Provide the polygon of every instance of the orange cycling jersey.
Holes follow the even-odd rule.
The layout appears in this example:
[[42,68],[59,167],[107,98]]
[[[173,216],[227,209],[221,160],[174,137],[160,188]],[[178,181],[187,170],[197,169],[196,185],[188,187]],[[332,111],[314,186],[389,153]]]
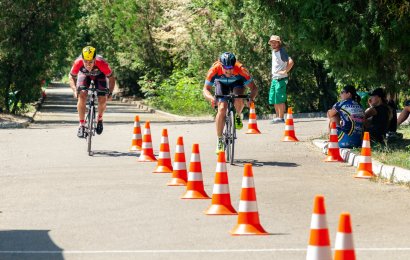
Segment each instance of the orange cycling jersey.
[[206,77],[205,84],[209,86],[213,86],[216,79],[225,86],[233,87],[240,86],[245,86],[252,82],[253,78],[245,67],[240,63],[236,62],[234,66],[232,76],[230,77],[226,77],[223,72],[222,64],[220,61],[216,61],[209,70]]

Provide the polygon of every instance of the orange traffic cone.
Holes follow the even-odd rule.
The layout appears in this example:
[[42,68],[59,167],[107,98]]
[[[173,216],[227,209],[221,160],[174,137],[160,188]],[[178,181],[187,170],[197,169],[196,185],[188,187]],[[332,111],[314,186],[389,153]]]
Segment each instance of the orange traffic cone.
[[202,174],[202,170],[199,151],[199,144],[193,144],[191,158],[189,167],[188,178],[187,188],[185,194],[180,198],[185,199],[211,199],[206,193],[204,189]]
[[326,217],[326,213],[324,201],[324,196],[320,195],[315,195],[314,206],[311,222],[309,243],[307,251],[307,255],[306,260],[331,260],[332,256],[330,247],[330,243],[329,234]]
[[213,189],[212,199],[212,203],[204,213],[208,215],[237,215],[236,210],[232,207],[231,202],[229,190],[229,184],[226,163],[225,156],[225,152],[219,152],[217,161],[215,179]]
[[129,150],[132,151],[137,151],[141,150],[142,146],[142,142],[141,129],[139,120],[139,116],[135,116],[133,132],[132,139],[132,144]]
[[142,143],[142,151],[139,157],[138,161],[141,162],[152,162],[157,161],[157,160],[154,155],[153,150],[152,141],[151,137],[150,124],[148,120],[145,124]]
[[353,177],[358,178],[370,178],[374,176],[374,174],[372,170],[371,149],[370,144],[369,132],[364,132],[364,134],[361,151],[361,155],[359,158],[359,163],[357,172],[355,176]]
[[173,168],[172,177],[171,181],[166,185],[170,186],[185,186],[187,183],[187,176],[186,163],[184,150],[183,137],[178,137],[177,142],[174,159],[174,163]]
[[250,105],[249,119],[248,124],[248,132],[247,130],[246,134],[261,134],[257,126],[257,119],[256,115],[254,102],[251,102]]
[[346,212],[340,215],[338,230],[336,235],[335,246],[335,251],[334,260],[356,260],[354,248],[352,232],[350,214]]
[[256,199],[256,194],[254,184],[252,166],[251,164],[244,164],[244,173],[242,181],[242,187],[239,208],[238,220],[237,225],[229,232],[233,235],[264,235],[268,234],[261,225],[259,220],[259,216]]
[[338,136],[336,126],[336,122],[332,122],[331,124],[331,128],[329,138],[327,158],[323,161],[328,162],[340,162],[344,161],[342,157],[340,156],[340,152],[338,142]]
[[162,132],[161,142],[160,146],[160,150],[158,159],[158,163],[156,169],[152,172],[155,173],[172,173],[173,170],[170,155],[170,151],[168,137],[167,129],[163,129]]
[[287,142],[295,142],[299,141],[295,135],[293,120],[292,109],[293,108],[289,107],[287,112],[287,116],[285,124],[285,129],[284,136],[282,140],[282,141]]

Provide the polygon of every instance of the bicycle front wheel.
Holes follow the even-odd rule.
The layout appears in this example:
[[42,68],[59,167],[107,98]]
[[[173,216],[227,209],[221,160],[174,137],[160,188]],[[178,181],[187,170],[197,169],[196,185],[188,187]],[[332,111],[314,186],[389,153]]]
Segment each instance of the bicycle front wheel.
[[234,111],[230,110],[232,111],[229,111],[226,118],[225,133],[225,140],[226,158],[228,162],[232,165],[234,161],[234,156],[235,140],[235,136],[234,117]]
[[87,151],[90,157],[93,154],[91,149],[92,145],[92,138],[94,131],[94,127],[95,113],[94,109],[90,108],[88,115],[87,126]]

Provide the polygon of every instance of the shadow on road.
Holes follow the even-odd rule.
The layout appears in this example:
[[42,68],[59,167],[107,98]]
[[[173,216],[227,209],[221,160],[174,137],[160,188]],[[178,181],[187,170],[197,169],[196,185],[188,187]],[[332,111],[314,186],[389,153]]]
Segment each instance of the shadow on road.
[[93,156],[98,157],[122,157],[126,156],[131,157],[135,157],[139,156],[139,154],[130,152],[123,153],[125,152],[112,151],[104,150],[96,150],[94,151],[93,152]]
[[37,260],[47,259],[58,260],[63,260],[63,249],[57,246],[52,240],[49,235],[49,230],[10,230],[8,231],[0,231],[0,259],[4,260],[8,259],[13,260],[20,260],[24,259]]
[[239,160],[235,160],[234,166],[236,166],[243,167],[245,163],[250,163],[255,167],[269,166],[288,167],[297,167],[301,165],[291,162],[278,162],[270,161],[266,162],[260,161],[253,159],[237,159]]

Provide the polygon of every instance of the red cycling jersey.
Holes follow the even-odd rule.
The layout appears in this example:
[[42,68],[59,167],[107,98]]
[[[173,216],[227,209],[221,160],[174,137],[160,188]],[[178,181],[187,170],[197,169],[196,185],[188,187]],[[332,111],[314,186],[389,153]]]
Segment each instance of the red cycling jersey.
[[70,73],[73,77],[77,76],[79,72],[81,72],[87,76],[99,76],[102,72],[106,77],[110,77],[112,73],[112,71],[109,65],[105,60],[105,59],[98,55],[96,56],[94,66],[92,70],[88,71],[84,66],[83,60],[81,54],[74,62],[74,63],[71,69]]

